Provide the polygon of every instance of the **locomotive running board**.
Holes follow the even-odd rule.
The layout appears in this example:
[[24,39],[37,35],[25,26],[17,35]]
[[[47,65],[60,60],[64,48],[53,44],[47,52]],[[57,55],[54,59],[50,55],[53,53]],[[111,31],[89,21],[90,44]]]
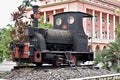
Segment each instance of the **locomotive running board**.
[[63,55],[67,52],[69,52],[73,55],[80,56],[80,59],[83,59],[83,57],[85,61],[93,61],[94,60],[93,53],[94,52],[86,52],[74,51],[41,51],[41,53],[45,53],[54,54],[62,54]]
[[84,54],[89,54],[87,53],[92,54],[94,52],[86,52],[74,51],[52,51],[44,50],[46,51],[41,51],[41,53],[51,53],[55,54],[53,53],[61,54],[66,52],[70,52],[72,54],[79,54],[77,53]]

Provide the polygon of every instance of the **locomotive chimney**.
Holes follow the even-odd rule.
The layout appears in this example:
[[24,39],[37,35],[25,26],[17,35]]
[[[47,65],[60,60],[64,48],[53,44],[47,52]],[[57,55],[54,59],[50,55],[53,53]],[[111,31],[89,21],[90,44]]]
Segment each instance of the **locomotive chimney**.
[[33,5],[33,25],[34,27],[38,27],[38,18],[35,16],[38,15],[38,10],[39,6],[35,5],[34,7]]

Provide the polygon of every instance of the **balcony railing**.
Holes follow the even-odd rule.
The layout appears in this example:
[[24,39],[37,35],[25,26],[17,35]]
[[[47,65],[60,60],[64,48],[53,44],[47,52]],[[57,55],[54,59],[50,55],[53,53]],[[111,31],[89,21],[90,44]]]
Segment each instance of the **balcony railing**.
[[100,43],[108,43],[116,41],[113,39],[99,39],[95,38],[91,40],[90,38],[89,42],[92,42],[95,43],[93,42],[97,43],[95,42]]

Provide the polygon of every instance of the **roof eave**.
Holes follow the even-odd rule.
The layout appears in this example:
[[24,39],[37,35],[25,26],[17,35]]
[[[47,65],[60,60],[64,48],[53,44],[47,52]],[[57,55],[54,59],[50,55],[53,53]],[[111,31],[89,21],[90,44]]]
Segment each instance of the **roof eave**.
[[109,0],[100,0],[100,1],[113,5],[120,8],[120,4],[114,2]]
[[52,6],[59,5],[67,3],[75,2],[76,1],[80,1],[78,0],[66,0],[68,1],[64,1],[52,3],[39,6],[41,7],[39,8],[43,8]]
[[82,0],[78,0],[80,1],[84,3],[85,3],[96,6],[103,8],[104,8],[114,11],[116,9],[109,7],[105,6],[94,2],[95,3],[88,1]]
[[[66,0],[68,1],[64,1],[52,3],[44,5],[42,5],[38,8],[43,8],[53,6],[64,4],[73,2],[78,1],[89,4],[90,5],[99,6],[97,7],[105,8],[109,10],[115,11],[117,9],[110,7],[109,7],[96,3],[90,2],[92,1],[80,0]],[[29,10],[33,9],[31,8],[27,9]]]

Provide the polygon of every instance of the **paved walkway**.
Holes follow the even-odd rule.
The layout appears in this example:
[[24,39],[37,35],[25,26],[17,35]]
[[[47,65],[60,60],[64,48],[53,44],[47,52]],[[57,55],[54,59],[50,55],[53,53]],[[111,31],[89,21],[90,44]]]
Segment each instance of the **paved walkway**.
[[15,65],[16,67],[16,63],[15,63],[11,61],[5,61],[7,60],[3,61],[4,62],[0,64],[0,71],[9,71],[14,68]]

